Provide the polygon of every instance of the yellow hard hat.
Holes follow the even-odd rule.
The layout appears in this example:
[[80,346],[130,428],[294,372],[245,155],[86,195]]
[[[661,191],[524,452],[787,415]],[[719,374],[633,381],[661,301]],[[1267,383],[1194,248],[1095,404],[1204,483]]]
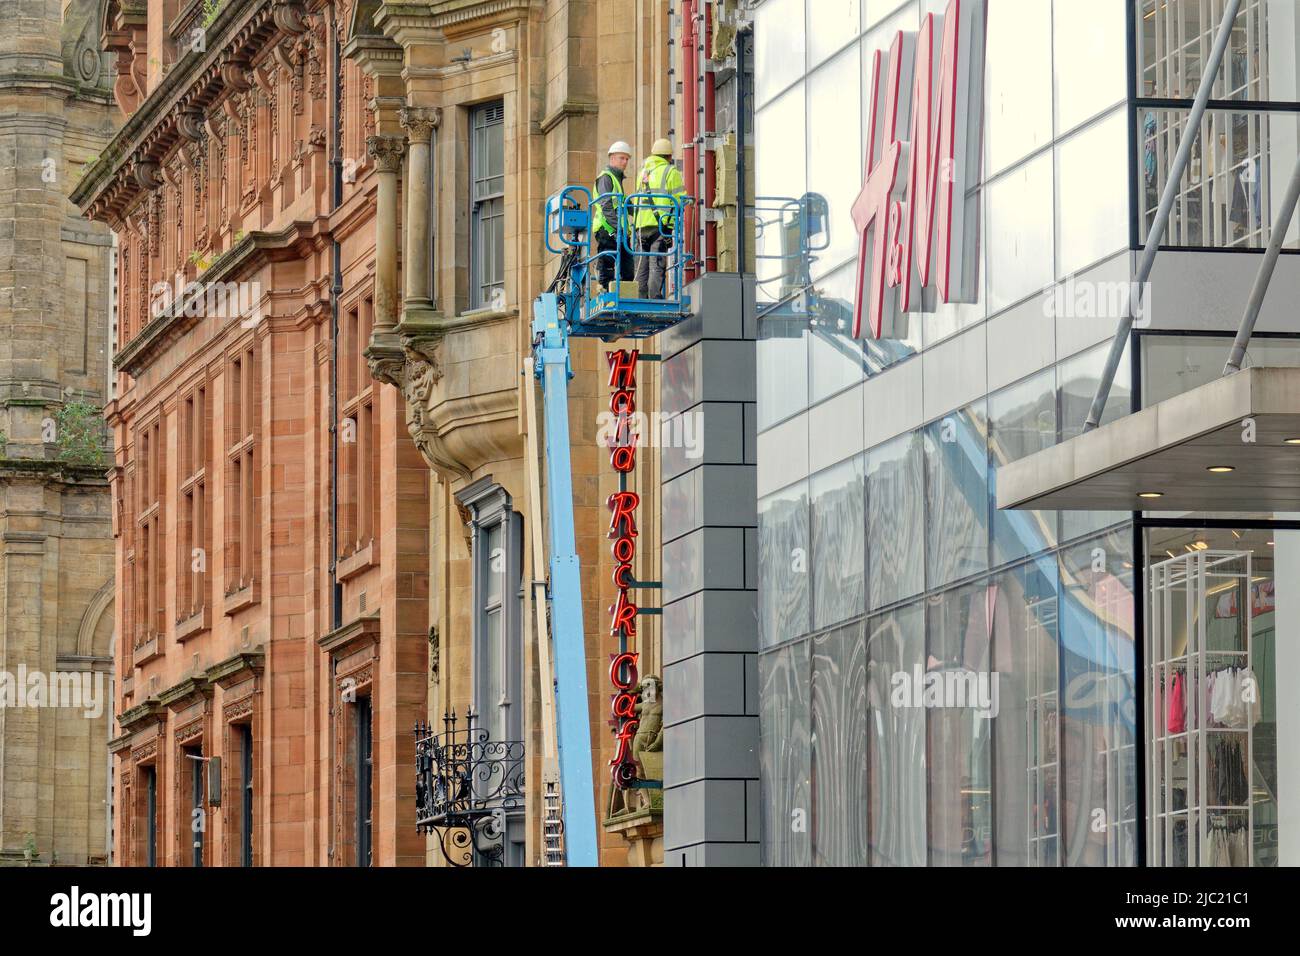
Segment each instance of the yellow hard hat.
[[665,138],[660,138],[655,141],[652,146],[651,151],[652,155],[671,157],[673,153],[673,147],[669,140]]

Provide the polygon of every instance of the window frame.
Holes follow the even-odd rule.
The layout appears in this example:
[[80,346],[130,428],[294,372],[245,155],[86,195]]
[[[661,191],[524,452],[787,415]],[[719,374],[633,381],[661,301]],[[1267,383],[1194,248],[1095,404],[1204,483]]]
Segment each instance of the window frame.
[[[468,137],[467,196],[469,216],[469,259],[467,299],[471,310],[492,308],[496,289],[505,289],[505,99],[497,99],[469,108],[468,113],[467,133]],[[501,126],[501,142],[500,175],[479,175],[480,159],[488,146],[489,130],[496,126]],[[500,223],[499,248],[495,249],[500,260],[491,264],[497,266],[497,272],[490,276],[485,273],[485,257],[480,248],[485,238],[485,229]],[[500,179],[500,188],[493,190],[490,185],[496,179]]]

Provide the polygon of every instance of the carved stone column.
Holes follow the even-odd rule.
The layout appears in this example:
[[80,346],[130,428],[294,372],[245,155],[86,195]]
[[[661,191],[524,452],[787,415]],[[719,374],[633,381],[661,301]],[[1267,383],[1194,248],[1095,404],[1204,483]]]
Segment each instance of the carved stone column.
[[431,238],[430,203],[431,181],[431,136],[440,123],[441,110],[435,107],[402,107],[399,121],[408,134],[406,238],[406,246],[403,260],[405,274],[403,310],[405,320],[414,310],[427,310],[432,308],[431,266],[430,251]]
[[398,201],[397,174],[400,168],[405,147],[404,140],[399,136],[379,135],[366,138],[368,154],[375,162],[377,181],[376,234],[375,333],[390,333],[397,326],[397,205]]

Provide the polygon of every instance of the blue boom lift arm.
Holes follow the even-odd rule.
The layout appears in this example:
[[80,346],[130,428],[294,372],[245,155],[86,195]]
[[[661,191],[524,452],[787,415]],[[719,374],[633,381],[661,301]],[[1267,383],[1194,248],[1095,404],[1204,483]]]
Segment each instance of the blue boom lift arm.
[[[562,256],[560,270],[550,288],[535,300],[532,329],[533,369],[542,384],[545,437],[546,496],[549,528],[549,581],[547,590],[554,647],[556,738],[563,804],[564,842],[569,866],[598,866],[593,774],[580,569],[575,537],[567,382],[572,376],[570,338],[593,337],[607,341],[651,336],[676,324],[689,315],[688,304],[680,289],[686,255],[675,241],[667,252],[641,252],[628,222],[638,209],[655,204],[661,222],[682,223],[687,199],[667,193],[642,193],[614,197],[617,209],[617,248],[593,253],[590,223],[591,192],[572,185],[547,201],[546,250]],[[591,267],[603,257],[613,257],[616,267],[620,249],[635,257],[662,256],[665,275],[665,299],[626,298],[617,280],[608,291],[588,292]]]

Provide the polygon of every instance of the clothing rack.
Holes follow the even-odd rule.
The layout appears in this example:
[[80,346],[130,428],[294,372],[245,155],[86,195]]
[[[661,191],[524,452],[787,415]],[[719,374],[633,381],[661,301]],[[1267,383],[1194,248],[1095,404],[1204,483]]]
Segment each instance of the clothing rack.
[[[1252,654],[1251,552],[1200,550],[1151,565],[1147,571],[1147,660],[1148,702],[1146,720],[1151,745],[1148,761],[1150,863],[1157,866],[1249,866],[1254,864],[1253,753],[1253,720],[1248,712],[1244,727],[1213,726],[1207,694],[1209,676],[1231,667],[1249,668]],[[1181,685],[1181,702],[1175,700],[1174,687]],[[1211,633],[1211,622],[1221,625]]]

